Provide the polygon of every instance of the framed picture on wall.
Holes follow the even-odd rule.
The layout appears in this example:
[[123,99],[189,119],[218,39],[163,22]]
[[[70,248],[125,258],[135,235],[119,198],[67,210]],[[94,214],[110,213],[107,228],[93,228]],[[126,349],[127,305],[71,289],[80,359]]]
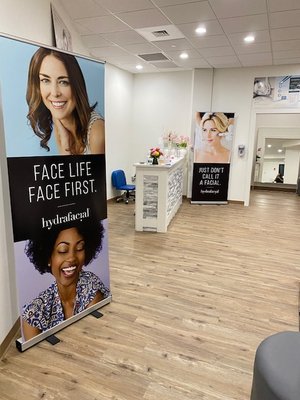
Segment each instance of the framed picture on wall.
[[72,51],[72,41],[71,34],[58,13],[54,7],[51,3],[51,7],[52,21],[54,34],[55,42],[55,47],[56,47],[63,50]]

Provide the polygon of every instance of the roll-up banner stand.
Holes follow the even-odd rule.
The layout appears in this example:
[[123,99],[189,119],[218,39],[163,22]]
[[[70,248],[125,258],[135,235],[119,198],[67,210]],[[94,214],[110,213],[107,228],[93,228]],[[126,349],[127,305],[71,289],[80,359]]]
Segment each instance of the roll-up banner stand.
[[104,63],[50,47],[45,47],[0,35],[0,50],[1,54],[0,73],[1,111],[4,123],[4,138],[7,163],[13,232],[13,242],[15,263],[9,268],[15,268],[22,335],[16,342],[17,348],[23,351],[111,301],[108,252],[108,228],[106,198],[104,106]]
[[234,113],[220,112],[196,112],[195,121],[194,144],[194,157],[193,172],[192,195],[191,204],[227,204],[228,186],[230,167],[230,161],[234,130]]

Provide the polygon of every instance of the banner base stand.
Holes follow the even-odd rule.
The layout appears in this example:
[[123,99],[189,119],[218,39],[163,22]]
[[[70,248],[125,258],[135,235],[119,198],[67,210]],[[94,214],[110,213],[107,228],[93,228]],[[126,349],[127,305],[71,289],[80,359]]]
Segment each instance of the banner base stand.
[[60,340],[57,336],[53,335],[49,335],[51,336],[48,336],[45,340],[52,345],[55,345],[60,342]]
[[[54,332],[55,333],[59,331],[78,320],[81,319],[87,315],[92,314],[100,308],[106,305],[112,301],[112,295],[110,294],[109,296],[100,302],[86,309],[55,326],[26,341],[21,338],[17,339],[15,343],[16,343],[16,348],[21,352],[25,351],[34,345],[49,337],[50,336],[54,336]],[[100,316],[104,316],[99,311]]]
[[97,310],[95,310],[91,312],[90,315],[92,315],[94,317],[98,319],[104,316],[103,315],[103,314]]
[[191,201],[191,204],[209,205],[213,205],[215,204],[217,205],[228,204],[228,201]]

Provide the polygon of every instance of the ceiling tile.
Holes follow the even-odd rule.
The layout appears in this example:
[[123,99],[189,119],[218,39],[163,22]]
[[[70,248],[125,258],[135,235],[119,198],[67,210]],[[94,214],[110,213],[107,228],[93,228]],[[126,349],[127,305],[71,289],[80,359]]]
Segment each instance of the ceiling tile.
[[[159,7],[162,7],[171,5],[171,6],[179,4],[183,4],[195,2],[195,0],[152,0],[154,4],[155,4]],[[203,0],[199,0],[201,1]]]
[[244,67],[249,66],[255,66],[262,65],[260,66],[267,65],[272,65],[272,54],[270,53],[261,53],[257,54],[249,54],[239,55],[239,58],[241,62]]
[[135,64],[133,65],[144,63],[142,62],[145,62],[138,57],[130,54],[123,54],[125,55],[117,56],[109,56],[108,59],[111,62],[115,64]]
[[190,40],[195,47],[200,49],[203,48],[217,47],[226,46],[230,46],[230,44],[226,36],[224,35],[217,35],[215,36],[208,36],[195,38]]
[[221,19],[220,22],[225,32],[229,34],[239,32],[254,32],[257,30],[268,30],[268,21],[267,14],[259,14],[261,15],[251,16],[239,17],[233,18]]
[[300,39],[300,27],[290,27],[292,28],[287,28],[271,29],[270,31],[271,35],[271,39],[274,41],[287,40],[296,39]]
[[[245,43],[244,40],[246,33],[244,32],[242,32],[230,34],[229,33],[228,37],[232,45],[240,45]],[[270,41],[270,37],[269,30],[261,30],[259,31],[255,31],[255,35],[254,33],[255,39],[255,43],[265,42],[269,42]]]
[[300,24],[300,8],[299,10],[287,11],[281,12],[271,13],[269,19],[270,27],[273,28],[290,27],[295,26],[299,26]]
[[263,53],[270,53],[271,51],[271,44],[268,42],[263,42],[261,43],[250,43],[242,45],[233,46],[237,54],[244,54]]
[[76,30],[79,34],[80,35],[86,35],[94,33],[90,30],[90,28],[89,30],[87,26],[83,26],[80,24],[75,20],[74,19],[74,23],[73,21]]
[[276,65],[291,64],[300,64],[300,57],[296,58],[284,59],[286,58],[279,59],[276,61]]
[[192,48],[192,46],[190,42],[189,42],[185,39],[175,39],[175,40],[155,41],[151,42],[154,44],[162,50],[167,51],[182,50],[186,50]]
[[[148,0],[99,0],[95,0],[95,2],[106,8],[113,13],[127,12],[141,10],[149,9],[154,8],[154,6],[152,2]],[[85,3],[86,0],[84,0]]]
[[273,53],[274,59],[275,60],[277,60],[283,58],[290,58],[288,59],[295,58],[300,58],[300,50],[287,50],[283,51],[276,51]]
[[207,48],[199,49],[199,53],[203,56],[206,57],[218,56],[222,56],[235,55],[235,53],[232,47],[228,46],[221,46],[223,47],[219,47]]
[[135,44],[123,45],[123,48],[130,52],[130,53],[135,54],[151,53],[159,51],[158,50],[156,46],[155,46],[150,43],[142,43],[140,44]]
[[299,40],[295,40],[285,41],[286,40],[280,41],[275,41],[272,43],[272,47],[274,52],[278,51],[293,50],[300,50],[300,38]]
[[298,9],[300,9],[300,4],[299,0],[268,0],[268,6],[270,11],[272,12],[289,10]]
[[125,31],[119,32],[106,33],[101,36],[105,39],[121,46],[126,44],[130,44],[145,43],[147,42],[144,38],[135,31],[133,30],[129,30]]
[[[176,66],[157,68],[151,65],[154,71],[196,68],[220,68],[257,65],[277,65],[300,62],[300,0],[85,0],[57,0],[61,4],[78,34],[82,37],[82,41],[93,57],[106,60],[136,74],[135,63],[150,64],[141,60],[136,54],[164,53],[176,61]],[[250,33],[255,35],[255,42],[250,44],[244,43],[244,37]],[[205,26],[207,34],[198,36],[194,30],[200,26]],[[177,58],[182,50],[190,53],[190,59],[184,60]],[[167,34],[156,35],[157,30],[166,30]],[[141,72],[149,71],[145,67]]]
[[145,10],[118,14],[119,18],[131,27],[135,29],[140,28],[151,27],[163,25],[169,25],[170,21],[157,9],[151,9]]
[[[140,63],[116,63],[115,66],[116,64],[120,68],[135,74],[144,73],[149,73],[158,72],[157,68],[154,66],[148,63],[143,64],[139,62]],[[136,65],[139,64],[143,66],[143,69],[141,70],[136,69]]]
[[100,57],[104,59],[106,58],[113,57],[118,57],[127,56],[128,54],[126,51],[121,48],[117,46],[109,46],[107,47],[95,48],[91,49],[92,54],[98,57]]
[[[174,60],[172,61],[178,62],[176,61],[180,60],[180,54],[182,54],[182,51],[169,51],[164,53],[170,58]],[[194,49],[194,50],[191,49],[186,51],[186,52],[189,56],[189,60],[190,59],[196,58],[196,59],[201,57],[199,53]]]
[[181,67],[184,68],[211,68],[211,65],[206,61],[202,58],[198,59],[194,59],[180,60],[176,61],[176,64]]
[[202,2],[197,2],[177,5],[173,6],[162,7],[161,9],[165,14],[173,23],[178,24],[193,22],[200,22],[209,20],[216,19],[216,18],[208,2],[206,1],[200,1]]
[[[203,22],[198,22],[183,24],[178,24],[177,26],[180,31],[188,38],[193,37],[201,37],[206,36],[223,34],[224,33],[223,29],[220,24],[217,20],[212,20]],[[200,35],[195,32],[196,28],[198,28],[199,27],[205,27],[206,29],[206,34],[204,35]]]
[[267,13],[266,0],[223,0],[210,0],[210,4],[215,13],[218,18],[228,18],[240,16],[244,16],[256,14]]
[[128,26],[127,26],[115,17],[111,15],[107,16],[91,18],[77,19],[76,22],[78,24],[84,28],[88,29],[90,32],[95,33],[102,33],[128,30]]
[[84,2],[80,0],[61,0],[61,2],[64,8],[72,19],[81,18],[101,16],[107,15],[109,14],[108,10],[104,9],[104,8],[97,4],[92,0],[85,0]]
[[222,68],[235,67],[241,67],[241,63],[240,62],[236,56],[227,56],[219,57],[213,56],[215,57],[207,57],[207,61],[214,67]]
[[82,39],[84,44],[89,48],[94,47],[103,47],[108,46],[111,44],[106,40],[99,34],[92,34],[90,35],[85,35],[81,36]]

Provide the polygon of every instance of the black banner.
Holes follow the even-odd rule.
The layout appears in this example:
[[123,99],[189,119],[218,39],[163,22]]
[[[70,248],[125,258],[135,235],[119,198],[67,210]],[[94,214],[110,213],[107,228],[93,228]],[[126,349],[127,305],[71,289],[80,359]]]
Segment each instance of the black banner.
[[9,176],[14,242],[25,240],[31,237],[45,229],[50,230],[52,226],[57,225],[66,226],[75,221],[78,223],[90,218],[100,220],[107,219],[106,195],[105,155],[100,155],[29,157],[11,157],[7,159]]
[[193,175],[192,198],[192,202],[227,202],[228,187],[228,183],[230,167],[229,163],[224,164],[216,163],[205,164],[199,163],[194,163]]

